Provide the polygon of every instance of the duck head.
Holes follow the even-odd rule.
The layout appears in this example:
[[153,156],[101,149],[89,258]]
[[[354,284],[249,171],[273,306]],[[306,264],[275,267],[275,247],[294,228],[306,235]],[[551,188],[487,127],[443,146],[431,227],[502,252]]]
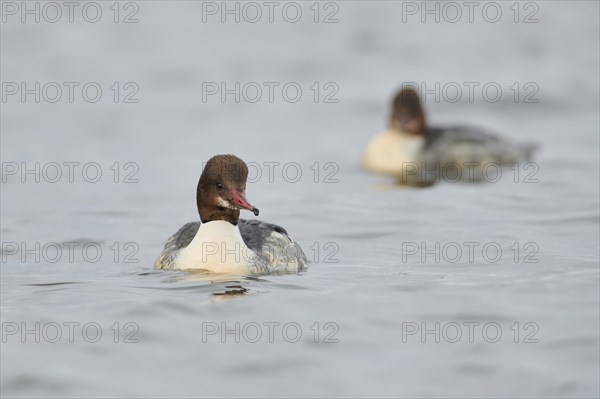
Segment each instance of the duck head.
[[403,89],[393,98],[392,109],[392,113],[390,119],[390,127],[395,130],[417,135],[425,135],[427,127],[425,114],[421,102],[419,95],[413,88],[409,87]]
[[216,155],[207,162],[201,175],[197,188],[197,205],[202,223],[218,220],[225,220],[237,226],[241,209],[249,210],[257,217],[260,211],[248,202],[245,195],[245,191],[248,173],[247,165],[239,158],[233,155]]

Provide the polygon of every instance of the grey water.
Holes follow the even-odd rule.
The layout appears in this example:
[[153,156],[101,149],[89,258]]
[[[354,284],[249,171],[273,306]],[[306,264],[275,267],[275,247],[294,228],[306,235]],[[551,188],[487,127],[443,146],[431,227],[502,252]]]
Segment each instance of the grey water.
[[[141,1],[117,4],[96,2],[102,13],[97,21],[92,7],[84,19],[80,2],[70,23],[65,6],[59,21],[54,9],[40,7],[40,22],[27,15],[23,23],[21,2],[4,2],[0,29],[2,97],[1,110],[1,392],[3,397],[327,397],[599,397],[599,106],[599,2],[590,1],[544,1],[515,3],[498,2],[502,15],[495,23],[492,9],[483,17],[481,2],[470,23],[466,7],[456,23],[454,11],[434,2],[355,1],[278,3],[269,22],[268,8],[259,2],[260,18],[242,2],[226,2],[236,15],[222,14],[222,2]],[[153,271],[152,265],[167,237],[188,221],[197,220],[194,191],[205,160],[219,153],[235,153],[251,166],[247,197],[261,212],[259,219],[282,225],[312,261],[307,272],[297,275],[232,278],[189,273]],[[431,124],[466,123],[485,127],[509,139],[539,143],[533,162],[491,172],[488,183],[442,182],[426,189],[405,188],[360,170],[359,161],[367,140],[386,126],[389,101],[403,82],[415,82],[431,92],[424,102]],[[419,7],[445,10],[438,22]],[[462,97],[454,102],[456,86],[462,89]],[[468,84],[475,88],[470,102]]]

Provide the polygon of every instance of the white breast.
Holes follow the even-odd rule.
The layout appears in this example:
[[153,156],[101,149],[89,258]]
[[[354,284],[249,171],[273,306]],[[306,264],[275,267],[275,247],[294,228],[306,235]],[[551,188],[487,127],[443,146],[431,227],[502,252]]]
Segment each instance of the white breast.
[[249,272],[256,259],[256,254],[248,248],[245,244],[238,228],[227,221],[218,220],[206,223],[202,223],[197,233],[191,243],[181,251],[175,263],[174,269],[202,269],[220,273],[245,274]]
[[424,145],[424,141],[423,137],[408,134],[396,131],[386,130],[373,138],[368,144],[363,156],[362,163],[365,168],[373,172],[397,176],[402,174],[408,164],[417,164],[419,161],[419,155]]

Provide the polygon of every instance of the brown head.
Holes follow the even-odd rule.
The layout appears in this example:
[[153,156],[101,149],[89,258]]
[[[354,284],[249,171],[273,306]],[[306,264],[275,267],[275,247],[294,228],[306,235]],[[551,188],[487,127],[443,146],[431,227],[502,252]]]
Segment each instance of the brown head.
[[216,155],[207,162],[201,175],[197,188],[197,205],[202,223],[218,220],[224,220],[237,225],[241,208],[252,211],[256,217],[260,212],[246,200],[245,193],[248,169],[244,161],[233,155]]
[[392,113],[390,121],[390,128],[417,135],[425,135],[427,127],[425,115],[419,95],[413,88],[408,87],[402,89],[394,98],[392,106]]

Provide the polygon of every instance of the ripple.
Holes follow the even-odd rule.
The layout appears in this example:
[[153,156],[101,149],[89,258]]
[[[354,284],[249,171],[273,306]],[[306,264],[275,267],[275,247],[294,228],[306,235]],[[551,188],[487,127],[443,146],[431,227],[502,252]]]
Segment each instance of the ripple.
[[37,287],[52,286],[68,285],[75,284],[81,284],[81,282],[55,282],[53,283],[36,283],[22,284],[25,286],[35,286]]
[[2,387],[3,397],[9,393],[19,393],[40,391],[42,392],[54,394],[64,394],[66,391],[66,387],[72,388],[74,384],[73,380],[58,381],[41,378],[37,375],[32,375],[24,373],[3,381]]

